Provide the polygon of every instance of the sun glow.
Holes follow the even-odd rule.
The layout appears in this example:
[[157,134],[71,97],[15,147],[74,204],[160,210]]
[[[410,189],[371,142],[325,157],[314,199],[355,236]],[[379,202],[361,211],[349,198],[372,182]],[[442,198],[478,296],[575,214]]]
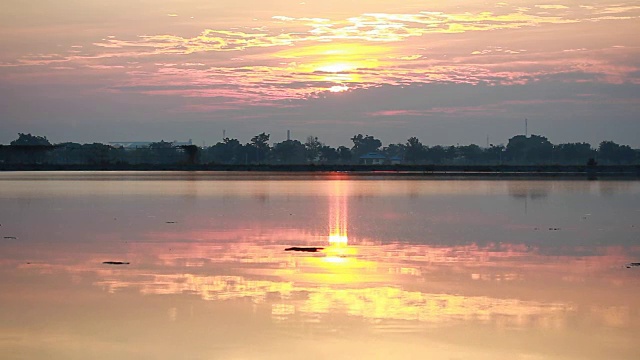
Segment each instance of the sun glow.
[[348,87],[344,85],[336,85],[329,88],[330,93],[331,92],[337,93],[339,92],[343,92],[349,90],[349,87]]
[[337,73],[350,71],[354,69],[355,67],[354,65],[345,63],[334,63],[336,64],[331,64],[323,65],[317,68],[317,71],[333,73]]
[[297,76],[305,76],[311,84],[317,84],[316,92],[325,92],[338,93],[357,88],[359,83],[367,83],[376,79],[370,79],[375,69],[381,70],[387,63],[394,51],[392,47],[386,44],[367,44],[351,42],[332,42],[323,44],[309,45],[305,44],[292,47],[274,54],[279,58],[286,59],[287,70]]
[[359,70],[375,68],[385,65],[379,60],[387,57],[393,51],[388,46],[364,44],[358,43],[332,43],[330,44],[324,44],[308,46],[300,46],[278,52],[276,56],[286,59],[290,59],[293,66],[292,70],[303,73],[316,73],[316,72],[332,74],[352,75]]

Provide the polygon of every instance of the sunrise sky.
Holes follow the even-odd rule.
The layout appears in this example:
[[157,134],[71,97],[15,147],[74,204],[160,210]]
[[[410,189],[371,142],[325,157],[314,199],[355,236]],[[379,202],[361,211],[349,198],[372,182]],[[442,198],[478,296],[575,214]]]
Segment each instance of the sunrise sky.
[[417,136],[427,145],[471,144],[506,143],[511,136],[524,132],[524,118],[528,118],[530,133],[547,135],[553,143],[610,140],[640,148],[640,2],[571,0],[491,2],[487,1],[295,0],[126,0],[95,1],[89,0],[4,0],[0,15],[0,143],[8,143],[23,131],[46,136],[53,142],[193,140],[198,144],[213,144],[222,139],[222,132],[243,142],[259,132],[271,133],[273,142],[285,140],[287,128],[300,141],[312,134],[330,145],[350,145],[350,137],[358,133],[375,135],[386,144]]

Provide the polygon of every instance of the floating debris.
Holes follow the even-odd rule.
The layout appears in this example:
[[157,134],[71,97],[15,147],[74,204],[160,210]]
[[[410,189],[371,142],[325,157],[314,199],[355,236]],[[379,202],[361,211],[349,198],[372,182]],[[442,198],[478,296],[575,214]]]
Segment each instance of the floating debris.
[[104,261],[103,264],[112,265],[127,265],[131,264],[129,262],[115,261]]
[[167,224],[174,224],[177,222],[173,221],[166,221]]
[[558,231],[562,229],[560,228],[550,228],[547,230],[552,231]]
[[289,247],[291,248],[286,248],[285,251],[289,251],[308,252],[317,252],[324,249],[323,247]]
[[18,238],[14,236],[4,236],[4,239],[14,239],[14,240]]
[[626,265],[626,268],[636,267],[640,267],[640,262],[633,262],[635,263],[630,263]]

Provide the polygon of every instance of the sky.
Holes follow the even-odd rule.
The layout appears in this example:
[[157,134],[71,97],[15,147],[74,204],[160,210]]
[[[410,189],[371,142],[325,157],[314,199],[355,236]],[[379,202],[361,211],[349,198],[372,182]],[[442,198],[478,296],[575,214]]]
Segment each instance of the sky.
[[606,139],[640,148],[640,1],[526,0],[503,2],[477,1],[301,0],[125,0],[3,0],[0,21],[0,143],[8,144],[21,132],[46,136],[53,142],[82,142],[192,140],[199,145],[212,145],[226,136],[245,142],[260,132],[271,133],[271,142],[285,141],[287,129],[299,141],[311,135],[330,145],[351,145],[350,137],[359,133],[380,137],[384,144],[403,142],[415,135],[426,145],[506,143],[511,136],[524,133],[527,119],[529,133],[546,135],[552,143],[587,141],[595,145]]

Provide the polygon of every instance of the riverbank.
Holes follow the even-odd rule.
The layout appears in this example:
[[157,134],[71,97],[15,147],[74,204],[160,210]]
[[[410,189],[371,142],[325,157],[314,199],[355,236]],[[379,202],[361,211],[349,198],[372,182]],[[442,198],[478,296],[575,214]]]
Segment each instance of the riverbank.
[[0,164],[0,171],[206,171],[269,172],[297,173],[302,172],[339,172],[359,174],[383,174],[411,176],[412,175],[430,176],[497,177],[565,177],[578,178],[583,177],[612,178],[640,178],[640,165],[571,166],[567,165],[336,165],[320,164],[286,165],[263,164],[249,165],[197,164],[104,164],[86,165],[20,164]]

